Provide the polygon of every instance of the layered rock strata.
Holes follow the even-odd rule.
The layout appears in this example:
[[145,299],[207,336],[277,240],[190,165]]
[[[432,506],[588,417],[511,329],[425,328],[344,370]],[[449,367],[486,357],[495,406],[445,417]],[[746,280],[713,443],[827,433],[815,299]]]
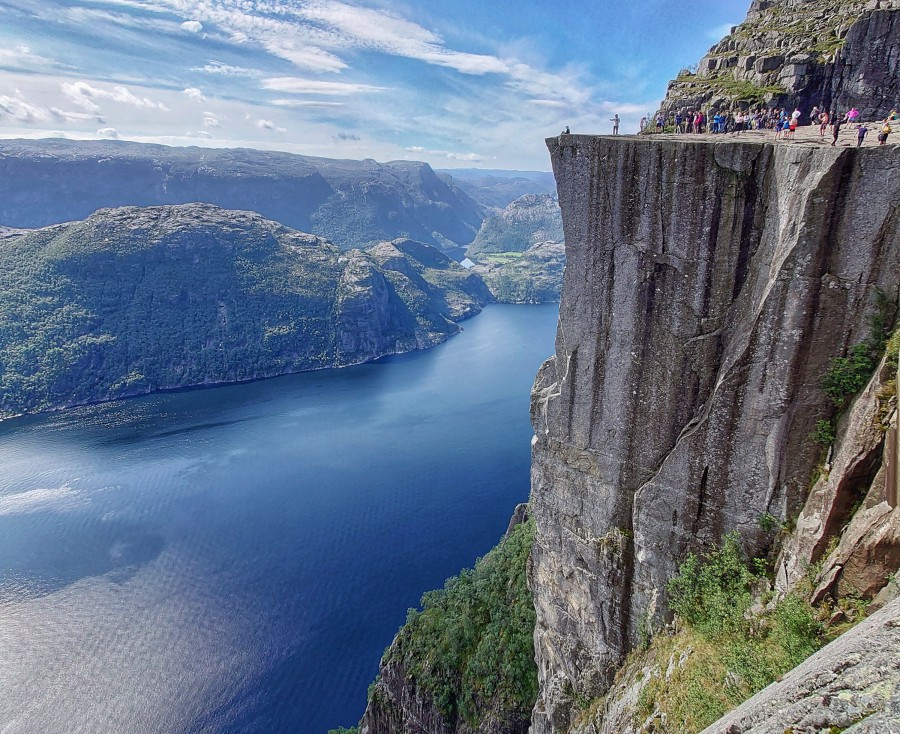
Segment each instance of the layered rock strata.
[[820,449],[809,437],[817,421],[834,413],[818,384],[830,360],[868,336],[868,317],[877,309],[881,291],[896,308],[900,262],[900,181],[895,174],[900,158],[897,148],[845,149],[571,136],[548,139],[563,214],[567,258],[555,355],[541,367],[532,394],[533,448],[531,511],[537,526],[529,573],[537,614],[535,640],[541,690],[531,723],[534,734],[567,730],[578,702],[602,696],[627,651],[666,614],[663,588],[686,553],[716,546],[725,532],[738,530],[749,553],[764,553],[774,539],[758,522],[766,514],[785,521],[802,509]]

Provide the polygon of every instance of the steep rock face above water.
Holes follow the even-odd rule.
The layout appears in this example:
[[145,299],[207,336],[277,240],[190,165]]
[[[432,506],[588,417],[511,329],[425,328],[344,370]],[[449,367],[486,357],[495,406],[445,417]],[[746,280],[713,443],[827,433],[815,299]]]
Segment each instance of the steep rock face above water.
[[801,2],[793,0],[754,0],[745,20],[707,53],[699,63],[695,73],[685,70],[669,85],[662,109],[668,112],[681,108],[729,107],[739,101],[755,105],[767,101],[782,105],[799,106],[804,113],[815,105],[844,113],[852,106],[857,106],[866,120],[882,119],[896,106],[900,71],[900,0],[860,0]]
[[[476,313],[489,298],[485,284],[427,244],[406,243],[405,250],[416,252],[416,259],[407,258],[393,245],[378,246],[372,254],[356,250],[345,253],[317,236],[297,232],[253,213],[223,210],[209,205],[100,210],[84,221],[4,236],[0,246],[0,417],[116,398],[179,387],[239,381],[306,370],[360,363],[383,355],[431,346],[460,330],[454,320]],[[387,263],[382,253],[392,247],[398,256]]]
[[129,205],[144,206],[205,202],[229,209],[254,211],[288,226],[325,237],[342,248],[360,248],[402,236],[453,250],[472,241],[482,221],[481,208],[457,187],[441,178],[425,163],[401,161],[389,162],[336,160],[245,149],[176,148],[118,141],[0,140],[0,224],[12,227],[38,227],[85,218],[99,208]]
[[539,371],[531,401],[534,427],[531,510],[537,526],[530,575],[537,614],[535,641],[541,688],[531,727],[536,734],[566,731],[577,712],[577,702],[602,696],[625,653],[666,613],[663,588],[686,553],[716,546],[724,533],[737,529],[750,553],[764,551],[771,540],[758,521],[768,513],[783,521],[801,509],[820,450],[809,438],[817,420],[834,413],[818,384],[830,359],[868,336],[868,318],[877,308],[879,289],[896,309],[900,263],[900,181],[893,173],[900,162],[898,148],[833,150],[756,144],[659,141],[564,136],[548,140],[563,213],[567,260],[555,356]]

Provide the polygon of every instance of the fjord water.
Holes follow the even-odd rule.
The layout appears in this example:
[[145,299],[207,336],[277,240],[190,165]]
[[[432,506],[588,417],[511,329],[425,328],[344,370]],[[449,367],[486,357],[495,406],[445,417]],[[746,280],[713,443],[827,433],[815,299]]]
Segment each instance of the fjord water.
[[493,306],[464,324],[465,331],[437,348],[351,368],[301,374],[246,384],[158,395],[0,423],[0,729],[4,734],[205,732],[318,734],[359,720],[381,653],[422,593],[473,562],[500,538],[515,504],[528,498],[530,453],[529,390],[539,363],[553,351],[557,306]]

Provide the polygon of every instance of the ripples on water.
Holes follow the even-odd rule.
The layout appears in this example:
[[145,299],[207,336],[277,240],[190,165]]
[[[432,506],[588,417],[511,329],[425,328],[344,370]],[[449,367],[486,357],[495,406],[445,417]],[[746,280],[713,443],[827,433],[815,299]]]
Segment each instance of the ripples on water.
[[420,595],[486,552],[502,534],[514,504],[527,498],[530,436],[528,394],[539,363],[552,352],[557,312],[555,306],[493,306],[465,325],[465,333],[434,349],[348,369],[302,374],[242,385],[165,394],[0,423],[0,730],[3,734],[249,732],[316,734],[359,719],[382,651]]

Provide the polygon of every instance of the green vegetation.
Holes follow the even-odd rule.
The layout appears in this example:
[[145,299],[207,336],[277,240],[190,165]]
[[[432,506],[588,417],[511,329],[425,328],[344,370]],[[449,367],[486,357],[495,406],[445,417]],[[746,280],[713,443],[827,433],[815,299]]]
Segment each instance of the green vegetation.
[[395,662],[403,666],[409,680],[430,697],[448,722],[464,721],[475,730],[487,712],[527,721],[537,694],[537,670],[534,662],[533,635],[535,616],[531,595],[526,585],[526,562],[534,536],[533,521],[519,526],[471,569],[449,579],[443,589],[426,593],[422,599],[422,610],[409,610],[406,623],[385,655],[383,665]]
[[498,252],[496,253],[484,253],[478,256],[479,261],[485,262],[491,264],[502,265],[516,261],[522,257],[523,253],[521,252]]
[[[5,238],[0,252],[0,417],[186,386],[230,382],[346,364],[439,341],[457,330],[451,320],[477,311],[491,297],[483,282],[427,245],[419,245],[418,259],[400,254],[382,268],[368,253],[341,253],[338,248],[314,236],[301,234],[247,212],[232,212],[205,205],[102,210],[86,220]],[[437,253],[429,264],[424,253]]]
[[839,409],[845,407],[850,398],[862,389],[868,382],[876,365],[876,358],[871,343],[867,341],[852,346],[846,357],[836,357],[832,359],[821,381],[822,388],[825,393]]
[[482,276],[495,299],[501,302],[512,303],[540,303],[558,301],[561,291],[565,258],[564,244],[560,243],[546,242],[531,247],[523,253],[514,252],[492,253],[481,253],[475,256],[481,262],[473,269]]
[[707,76],[690,74],[679,75],[675,81],[692,85],[711,92],[718,92],[737,102],[746,102],[752,104],[761,104],[772,96],[783,94],[787,91],[782,87],[777,85],[759,86],[750,81],[736,79],[728,73],[720,73]]
[[816,421],[816,426],[810,437],[814,442],[826,447],[831,445],[836,436],[835,429],[833,422],[825,419],[821,419]]
[[755,608],[753,590],[760,580],[741,553],[737,533],[725,537],[722,547],[702,559],[690,554],[667,587],[670,607],[676,614],[678,624],[676,634],[661,634],[653,639],[649,651],[658,667],[639,696],[639,715],[645,718],[657,710],[667,714],[667,731],[689,734],[700,731],[816,651],[826,640],[824,627],[813,608],[795,593]]

